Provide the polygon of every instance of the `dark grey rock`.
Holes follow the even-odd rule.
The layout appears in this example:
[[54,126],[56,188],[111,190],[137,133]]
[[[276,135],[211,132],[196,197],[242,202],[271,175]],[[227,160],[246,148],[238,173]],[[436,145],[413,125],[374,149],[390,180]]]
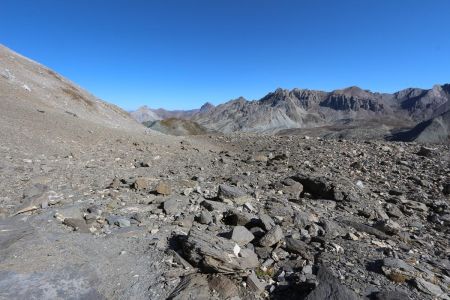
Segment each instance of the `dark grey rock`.
[[190,275],[183,277],[181,281],[175,289],[171,293],[167,298],[169,300],[207,300],[211,299],[210,289],[209,286],[207,276],[202,274],[190,274]]
[[317,280],[319,281],[319,285],[307,296],[305,300],[321,300],[325,299],[330,300],[354,300],[361,299],[358,295],[340,283],[339,280],[334,277],[329,270],[327,270],[324,266],[320,266],[317,275]]
[[389,219],[390,220],[380,221],[374,224],[374,227],[390,235],[394,235],[401,231],[401,227],[398,223],[394,221]]
[[416,154],[420,156],[429,157],[431,157],[435,155],[437,150],[429,147],[421,146],[419,150]]
[[268,231],[274,227],[275,225],[275,223],[272,218],[268,215],[264,213],[260,213],[259,216],[259,218],[262,224],[264,230]]
[[353,221],[349,220],[343,220],[342,223],[352,227],[358,231],[363,232],[373,235],[380,239],[384,240],[391,239],[388,235],[381,231],[377,229],[370,226]]
[[372,298],[374,299],[372,300],[410,300],[411,298],[406,293],[399,291],[380,291],[382,292],[375,293]]
[[325,233],[324,237],[328,239],[333,239],[340,236],[343,236],[348,232],[343,228],[336,222],[332,220],[328,220],[324,219],[321,223],[323,230],[324,228]]
[[213,219],[212,214],[208,211],[202,211],[199,216],[198,218],[198,222],[202,224],[208,225],[212,223],[213,223]]
[[336,185],[327,178],[325,176],[308,174],[304,173],[300,173],[291,178],[299,182],[303,185],[304,191],[310,194],[315,198],[322,199],[326,199],[338,201],[344,200],[344,194],[342,190]]
[[442,193],[443,191],[444,195],[450,195],[450,182],[448,182],[444,184],[443,187]]
[[310,247],[305,242],[298,240],[291,238],[293,237],[289,237],[285,239],[286,243],[285,247],[287,251],[293,253],[298,254],[304,258],[310,260],[308,261],[313,261],[314,258],[311,251]]
[[255,237],[248,229],[243,226],[235,226],[232,231],[231,238],[234,241],[239,245],[241,246],[245,246],[246,245],[254,239]]
[[228,211],[224,214],[224,221],[226,224],[235,226],[240,225],[244,226],[248,225],[253,222],[254,222],[258,219],[256,215],[246,212],[233,209]]
[[264,247],[270,247],[277,243],[284,237],[283,232],[280,226],[276,225],[271,229],[260,239],[259,244]]
[[438,285],[431,283],[421,278],[418,277],[414,279],[414,284],[417,288],[419,290],[429,295],[443,299],[447,299],[446,300],[450,299],[449,295],[443,291],[442,290]]

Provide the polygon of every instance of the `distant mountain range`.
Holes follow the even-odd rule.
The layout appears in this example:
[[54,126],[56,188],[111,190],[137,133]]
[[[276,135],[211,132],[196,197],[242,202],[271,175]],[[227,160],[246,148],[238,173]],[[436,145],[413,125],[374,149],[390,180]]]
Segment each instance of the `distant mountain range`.
[[184,119],[189,119],[196,115],[200,113],[206,113],[215,106],[208,102],[199,109],[187,110],[166,110],[162,108],[156,109],[152,109],[147,106],[143,106],[139,108],[135,111],[130,112],[131,116],[137,121],[141,123],[167,119],[171,118]]
[[[392,94],[373,92],[356,87],[352,87],[328,92],[303,89],[277,89],[259,100],[249,101],[241,97],[216,106],[207,103],[198,109],[170,111],[162,109],[154,109],[144,106],[129,114],[118,107],[102,101],[80,87],[55,72],[0,45],[0,110],[3,114],[3,126],[12,126],[12,122],[5,120],[35,120],[36,116],[45,116],[47,120],[56,122],[51,128],[58,128],[57,121],[60,117],[74,128],[89,123],[111,128],[119,128],[132,131],[145,131],[136,121],[163,133],[180,135],[241,132],[277,134],[299,134],[315,136],[339,138],[375,139],[382,138],[392,140],[450,143],[450,84],[436,85],[430,89],[409,88]],[[37,128],[38,122],[31,125]]]
[[[448,120],[447,113],[450,109],[450,84],[436,85],[430,89],[409,88],[392,94],[373,92],[356,87],[352,87],[328,92],[304,89],[278,89],[259,100],[249,101],[241,97],[217,106],[207,103],[199,109],[186,111],[169,111],[162,109],[153,110],[145,106],[130,114],[137,120],[149,124],[154,121],[170,118],[190,120],[209,130],[225,133],[238,132],[269,133],[289,132],[291,134],[297,131],[328,128],[330,131],[321,131],[325,134],[329,134],[337,128],[344,128],[348,135],[348,129],[357,125],[358,129],[369,127],[373,130],[377,130],[377,135],[383,135],[413,140],[421,136],[422,140],[427,140],[421,132],[427,128],[429,123],[434,125],[433,133],[433,141],[439,136],[438,141],[449,140]],[[407,130],[415,131],[406,135]]]

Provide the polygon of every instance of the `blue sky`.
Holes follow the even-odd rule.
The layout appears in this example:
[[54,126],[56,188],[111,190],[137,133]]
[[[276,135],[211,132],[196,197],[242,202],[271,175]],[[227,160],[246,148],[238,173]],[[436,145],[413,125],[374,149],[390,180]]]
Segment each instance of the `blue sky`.
[[376,91],[391,92],[410,86],[428,88],[437,83],[450,82],[450,0],[311,0],[307,1],[289,0],[108,0],[0,0],[0,43],[57,71],[103,99],[129,110],[145,104],[154,107],[189,109],[198,107],[207,101],[217,104],[241,96],[255,100],[278,87],[329,90],[355,85]]

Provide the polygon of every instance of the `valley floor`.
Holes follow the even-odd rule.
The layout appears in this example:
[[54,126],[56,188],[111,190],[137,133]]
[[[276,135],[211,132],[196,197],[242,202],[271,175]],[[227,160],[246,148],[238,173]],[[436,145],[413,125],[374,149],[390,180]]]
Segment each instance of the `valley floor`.
[[450,299],[450,145],[436,145],[429,149],[418,144],[329,140],[291,136],[222,135],[189,137],[170,137],[153,133],[141,134],[79,127],[71,138],[56,128],[52,142],[34,137],[3,135],[0,152],[0,299],[209,299],[323,299],[333,293],[333,299]]

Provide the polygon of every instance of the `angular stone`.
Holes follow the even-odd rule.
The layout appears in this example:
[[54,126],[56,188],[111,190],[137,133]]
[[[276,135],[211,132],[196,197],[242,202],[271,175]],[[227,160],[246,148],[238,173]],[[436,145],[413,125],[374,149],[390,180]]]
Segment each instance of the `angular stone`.
[[163,195],[170,195],[171,193],[171,186],[166,182],[161,181],[161,182],[158,183],[155,189],[156,193]]
[[76,231],[84,233],[90,233],[90,232],[89,228],[84,219],[65,218],[63,222],[63,224],[67,226],[72,227],[74,231]]
[[397,205],[391,204],[387,204],[386,207],[386,212],[389,217],[400,219],[401,218],[404,216],[400,209],[399,209]]
[[286,199],[269,199],[271,200],[267,201],[265,207],[267,212],[273,217],[280,217],[284,218],[289,219],[294,215],[294,211],[290,202]]
[[322,224],[321,224],[324,230],[325,230],[325,234],[324,237],[328,239],[333,239],[339,236],[344,236],[347,231],[341,227],[338,223],[332,220],[323,220]]
[[267,232],[275,226],[275,223],[272,218],[268,215],[264,213],[260,213],[259,216],[259,218],[263,226],[263,230],[264,228]]
[[245,246],[246,245],[254,239],[255,237],[248,229],[243,226],[235,226],[232,231],[231,239],[241,246]]
[[24,197],[23,201],[21,201],[22,205],[20,207],[14,214],[15,215],[36,210],[40,208],[46,208],[50,205],[58,204],[61,200],[61,195],[58,195],[56,192],[48,190],[48,186],[40,184],[35,184],[30,188],[24,191],[23,195]]
[[190,230],[190,229],[193,225],[193,224],[195,217],[194,215],[185,215],[184,217],[178,220],[177,219],[177,224],[182,227]]
[[121,183],[120,179],[116,177],[115,177],[109,185],[108,187],[114,189],[118,189],[120,187]]
[[208,283],[207,276],[202,274],[190,274],[190,275],[183,277],[178,285],[170,294],[167,299],[170,300],[192,300],[196,299],[203,300],[207,300],[211,299],[210,289]]
[[238,288],[234,282],[230,279],[223,275],[215,275],[217,276],[212,276],[210,277],[208,282],[209,284],[209,288],[219,294],[221,299],[229,299],[238,298],[239,294],[239,292]]
[[193,269],[193,266],[188,262],[181,256],[175,251],[171,249],[169,249],[165,251],[167,251],[167,254],[172,255],[173,259],[173,261],[182,266],[186,269]]
[[235,226],[240,225],[244,226],[249,224],[252,222],[257,220],[257,219],[256,215],[246,212],[234,209],[226,212],[224,216],[224,223],[228,225],[232,225]]
[[202,224],[208,225],[212,223],[213,223],[213,219],[212,214],[208,211],[203,211],[200,214],[199,218],[198,216],[198,222]]
[[313,223],[318,223],[319,221],[318,217],[314,214],[309,212],[298,211],[300,212],[296,212],[294,218],[294,223],[300,228],[304,228],[308,225],[312,224]]
[[244,248],[240,250],[239,255],[239,256],[247,261],[246,263],[249,265],[254,265],[258,266],[259,264],[258,257],[254,251],[252,249],[248,248]]
[[439,286],[429,282],[421,278],[418,277],[414,279],[414,285],[421,291],[432,296],[438,297],[439,298],[448,300],[450,298],[447,293],[443,292],[441,288]]
[[290,178],[288,178],[283,181],[283,188],[281,189],[284,195],[288,197],[288,199],[297,200],[298,200],[303,190],[303,185],[300,183]]
[[417,272],[415,268],[411,266],[401,259],[388,257],[383,259],[381,268],[384,274],[391,280],[398,283],[401,283],[414,278]]
[[150,182],[147,178],[141,177],[142,178],[137,178],[134,183],[133,182],[132,188],[136,190],[146,190],[150,188]]
[[409,295],[403,292],[399,291],[382,291],[375,294],[376,295],[371,295],[373,298],[373,300],[408,300],[410,299]]
[[310,252],[311,250],[310,248],[305,242],[289,237],[285,239],[286,243],[285,247],[288,252],[295,253],[310,261],[312,261],[314,258],[313,254]]
[[390,237],[383,232],[377,229],[367,225],[363,224],[350,220],[343,220],[342,223],[352,227],[358,231],[367,233],[375,236],[380,239],[385,240],[390,239]]
[[215,201],[209,200],[205,200],[201,202],[201,205],[207,209],[207,210],[212,211],[220,212],[222,213],[228,211],[231,207],[231,206],[222,202]]
[[242,205],[248,202],[252,201],[252,197],[246,194],[244,191],[237,187],[229,186],[224,184],[220,184],[222,185],[219,185],[218,196],[219,199],[224,202],[230,202],[230,201],[238,205]]
[[193,228],[190,232],[187,239],[183,242],[183,250],[187,260],[197,266],[205,272],[220,273],[233,273],[237,271],[242,271],[254,268],[258,266],[257,254],[245,253],[246,257],[241,257],[240,253],[241,251],[240,247],[233,241],[220,237],[216,236],[209,232],[205,232],[195,228]]
[[401,227],[398,223],[394,221],[389,219],[390,220],[382,221],[375,223],[374,227],[388,234],[393,235],[397,234],[400,230],[401,232]]
[[101,214],[102,216],[103,211],[101,207],[96,205],[93,205],[87,208],[88,213],[89,213],[100,216]]
[[324,266],[320,266],[319,271],[318,269],[317,277],[319,284],[304,300],[321,300],[325,299],[330,300],[358,300],[361,298],[359,296],[345,286],[340,283],[339,280],[334,277],[329,270],[327,270]]
[[264,247],[270,247],[277,243],[284,237],[283,232],[280,226],[276,225],[271,229],[260,239],[259,244]]
[[426,204],[416,201],[409,200],[405,202],[404,205],[405,208],[421,212],[427,212],[428,210],[428,206],[427,208]]
[[340,201],[344,199],[344,195],[341,189],[332,182],[327,178],[323,176],[300,173],[293,177],[294,180],[300,182],[303,186],[304,191],[310,193],[314,198],[321,199],[327,199],[331,200]]
[[123,218],[119,218],[115,220],[114,224],[120,227],[127,227],[131,226],[131,224],[130,220]]
[[422,146],[421,147],[417,153],[415,153],[419,156],[427,157],[431,157],[435,155],[436,151],[436,149],[428,147]]
[[247,278],[246,282],[248,287],[254,292],[258,295],[262,293],[264,291],[265,287],[265,286],[258,278],[255,273],[252,272]]
[[256,155],[252,158],[256,161],[259,162],[266,162],[268,161],[268,157],[266,155],[258,154],[260,155]]
[[169,215],[174,215],[178,214],[182,212],[187,203],[187,201],[186,199],[176,198],[171,198],[163,202],[163,208],[165,213]]

